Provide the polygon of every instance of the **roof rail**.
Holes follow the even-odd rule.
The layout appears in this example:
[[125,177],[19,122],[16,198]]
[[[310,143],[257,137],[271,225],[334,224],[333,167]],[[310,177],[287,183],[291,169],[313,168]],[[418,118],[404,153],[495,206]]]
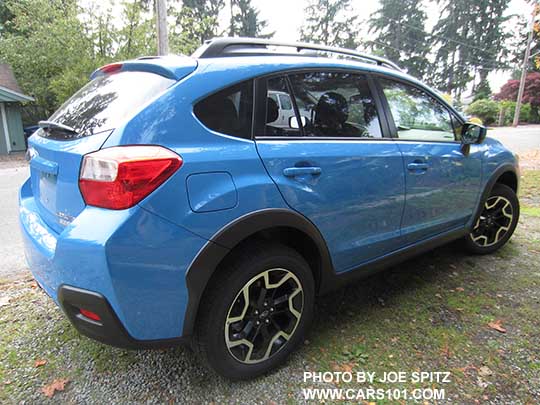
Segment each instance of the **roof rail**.
[[[207,41],[191,55],[195,58],[212,58],[242,56],[253,55],[280,55],[313,56],[322,56],[320,52],[326,52],[358,59],[397,70],[402,71],[397,64],[387,59],[380,57],[344,48],[335,47],[297,42],[283,42],[265,39],[236,37],[232,38],[228,37],[219,37]],[[296,53],[286,52],[277,52],[268,48],[271,47],[286,47],[295,49]],[[306,51],[315,51],[313,52],[304,52]]]

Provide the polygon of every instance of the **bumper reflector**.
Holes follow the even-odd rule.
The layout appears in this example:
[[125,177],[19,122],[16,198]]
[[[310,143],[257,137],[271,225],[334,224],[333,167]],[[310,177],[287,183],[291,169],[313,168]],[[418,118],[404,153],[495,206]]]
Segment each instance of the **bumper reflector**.
[[83,309],[80,309],[80,314],[91,320],[96,321],[101,321],[101,317],[97,314],[91,311]]

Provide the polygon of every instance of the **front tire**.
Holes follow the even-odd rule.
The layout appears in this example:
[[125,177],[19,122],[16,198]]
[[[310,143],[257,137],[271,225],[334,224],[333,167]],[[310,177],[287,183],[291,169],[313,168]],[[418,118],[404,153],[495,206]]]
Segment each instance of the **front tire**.
[[315,289],[313,277],[310,269],[303,257],[291,248],[277,244],[266,245],[259,243],[244,246],[242,253],[224,266],[208,287],[199,312],[194,339],[194,348],[204,362],[219,374],[230,379],[238,380],[256,377],[278,367],[301,342],[313,316]]
[[515,192],[508,186],[501,184],[495,184],[488,199],[485,201],[483,209],[472,230],[464,239],[466,249],[473,254],[488,254],[494,252],[502,247],[511,237],[518,223],[520,211],[519,202]]

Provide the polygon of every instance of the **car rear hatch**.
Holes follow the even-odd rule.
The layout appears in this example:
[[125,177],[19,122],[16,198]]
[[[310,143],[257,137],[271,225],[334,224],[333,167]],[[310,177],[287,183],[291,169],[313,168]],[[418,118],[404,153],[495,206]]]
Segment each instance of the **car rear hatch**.
[[108,65],[92,73],[91,81],[68,100],[46,121],[39,122],[41,127],[29,140],[29,150],[32,192],[41,218],[50,228],[59,234],[86,207],[79,189],[79,174],[82,157],[86,154],[100,149],[114,129],[122,125],[151,101],[179,80],[194,71],[197,65],[195,59],[175,57],[147,59]]

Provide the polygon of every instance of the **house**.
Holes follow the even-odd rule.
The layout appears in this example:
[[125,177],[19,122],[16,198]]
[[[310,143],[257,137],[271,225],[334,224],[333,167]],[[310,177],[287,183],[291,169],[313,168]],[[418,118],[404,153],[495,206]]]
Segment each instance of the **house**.
[[11,68],[8,64],[0,63],[0,155],[18,151],[24,151],[26,148],[21,115],[21,103],[25,102],[34,101],[32,97],[23,94],[17,83]]

